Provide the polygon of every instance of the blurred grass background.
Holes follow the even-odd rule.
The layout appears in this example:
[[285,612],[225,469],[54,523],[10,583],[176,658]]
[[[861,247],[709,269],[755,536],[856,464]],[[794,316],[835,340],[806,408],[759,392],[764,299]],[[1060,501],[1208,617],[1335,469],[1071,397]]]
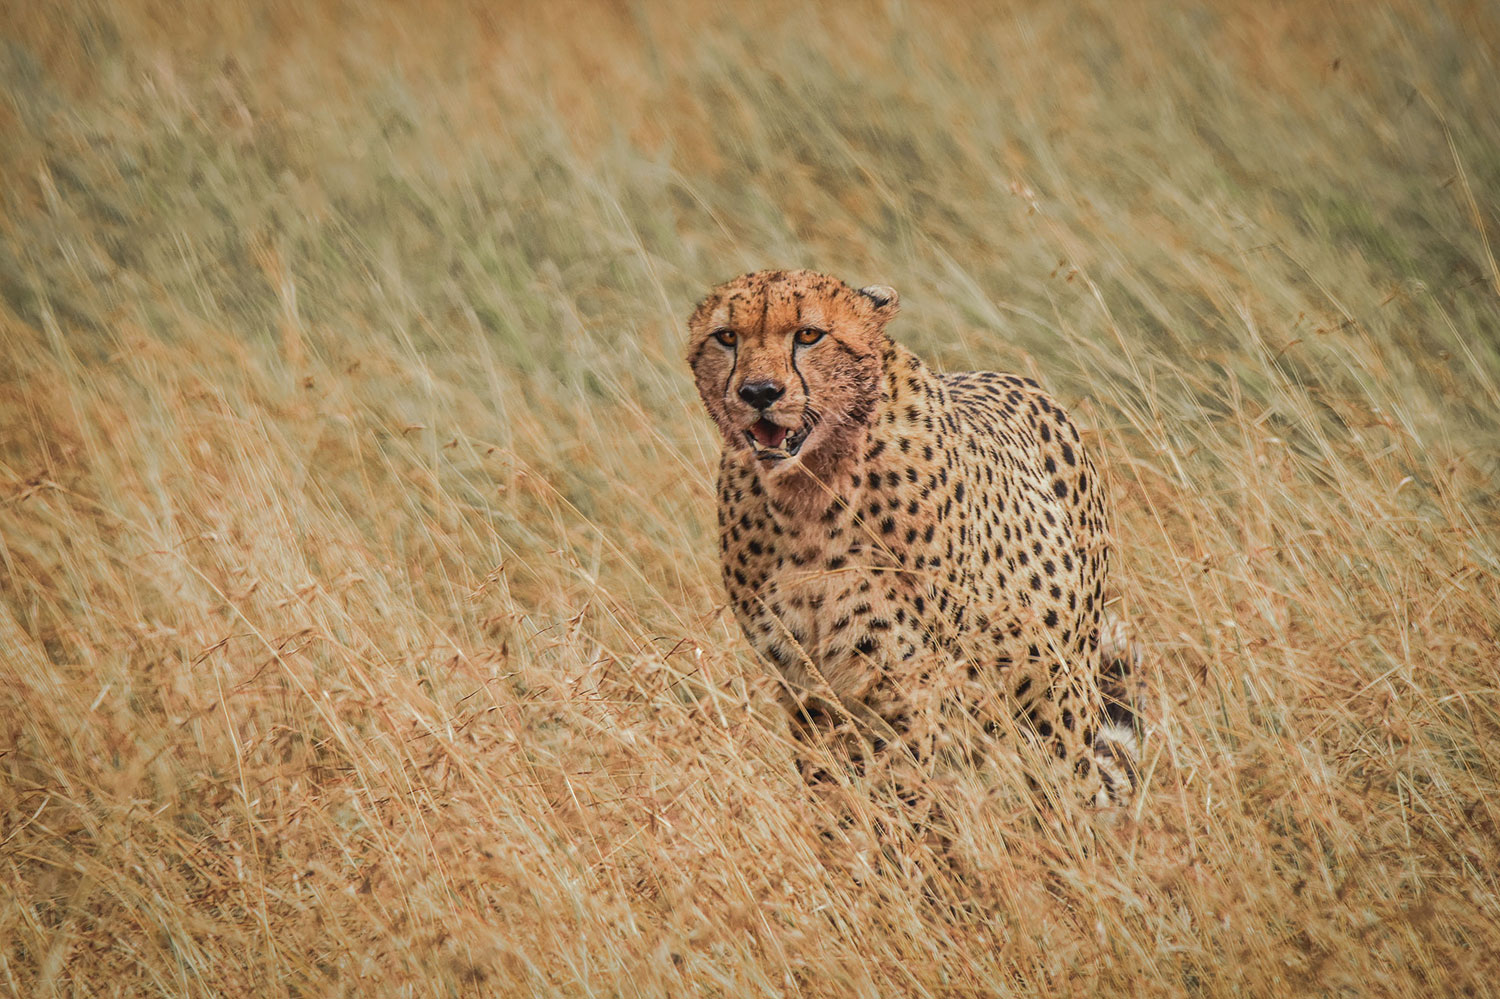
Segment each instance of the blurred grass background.
[[[694,4],[230,4],[7,4],[0,29],[0,988],[28,995],[567,995],[572,996],[1491,995],[1500,969],[1500,689],[1500,211],[1500,14],[1488,3],[786,3],[715,12]],[[762,266],[808,266],[902,291],[896,335],[942,368],[997,368],[1037,374],[1085,423],[1112,485],[1122,607],[1139,628],[1161,714],[1139,803],[1096,831],[1088,815],[1041,822],[973,778],[949,788],[960,866],[862,870],[799,784],[765,680],[723,609],[712,528],[715,440],[681,361],[684,317],[710,284]]]

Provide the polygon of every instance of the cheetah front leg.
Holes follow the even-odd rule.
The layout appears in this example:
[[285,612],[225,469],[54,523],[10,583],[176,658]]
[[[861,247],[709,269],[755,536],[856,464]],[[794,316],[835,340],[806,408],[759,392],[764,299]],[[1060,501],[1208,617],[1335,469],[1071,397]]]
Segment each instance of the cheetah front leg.
[[[835,823],[822,834],[826,842],[845,841],[853,848],[860,869],[898,872],[902,878],[924,880],[924,858],[947,857],[953,840],[932,765],[942,750],[931,726],[916,724],[924,710],[910,692],[931,692],[931,674],[912,665],[911,683],[898,685],[884,673],[864,691],[858,700],[845,697],[834,703],[823,697],[787,691],[792,735],[802,748],[796,758],[799,773],[815,800],[826,808]],[[847,786],[858,781],[857,792]]]

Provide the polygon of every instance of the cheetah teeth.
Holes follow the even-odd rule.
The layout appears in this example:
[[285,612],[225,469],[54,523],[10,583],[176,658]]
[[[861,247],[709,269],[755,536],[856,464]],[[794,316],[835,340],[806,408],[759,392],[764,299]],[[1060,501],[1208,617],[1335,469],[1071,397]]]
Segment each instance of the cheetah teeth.
[[750,429],[743,432],[757,458],[768,461],[780,460],[792,457],[797,454],[807,435],[806,429],[792,432],[768,420],[763,419]]

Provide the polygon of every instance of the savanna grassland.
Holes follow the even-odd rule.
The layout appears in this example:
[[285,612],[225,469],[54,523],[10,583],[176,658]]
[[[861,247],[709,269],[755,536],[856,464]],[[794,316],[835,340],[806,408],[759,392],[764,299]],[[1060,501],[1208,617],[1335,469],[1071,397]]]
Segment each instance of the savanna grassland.
[[[6,3],[0,29],[0,988],[18,996],[1481,996],[1500,990],[1500,11],[1487,3],[1082,3],[764,5],[733,12],[692,4],[180,4]],[[803,790],[773,687],[723,608],[713,518],[716,441],[682,362],[685,315],[710,284],[761,266],[809,266],[903,293],[893,334],[940,366],[1037,374],[1085,425],[1114,497],[1119,609],[1137,624],[1156,707],[1138,802],[1111,815],[1037,806],[985,771],[944,779],[952,855],[861,856],[856,835],[882,805],[853,782],[842,823]]]

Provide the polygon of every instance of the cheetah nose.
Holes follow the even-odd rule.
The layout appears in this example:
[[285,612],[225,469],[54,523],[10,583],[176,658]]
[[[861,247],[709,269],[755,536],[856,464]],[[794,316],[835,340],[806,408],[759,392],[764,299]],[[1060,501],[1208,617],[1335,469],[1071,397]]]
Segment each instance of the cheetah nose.
[[740,398],[746,403],[759,410],[767,409],[784,395],[785,387],[780,383],[769,379],[759,381],[746,381],[738,391]]

